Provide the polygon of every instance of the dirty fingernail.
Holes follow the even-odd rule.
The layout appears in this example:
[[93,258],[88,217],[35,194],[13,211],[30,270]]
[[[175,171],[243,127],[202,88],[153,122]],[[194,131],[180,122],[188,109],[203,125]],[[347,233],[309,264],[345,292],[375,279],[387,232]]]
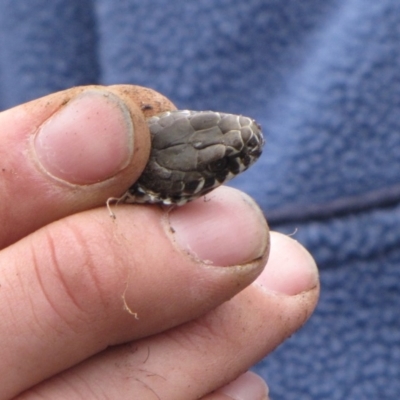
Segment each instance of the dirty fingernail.
[[213,265],[222,266],[242,265],[260,258],[267,252],[269,243],[269,232],[267,224],[261,211],[254,201],[247,195],[237,190],[226,187],[221,187],[209,194],[206,199],[202,198],[175,209],[170,214],[170,224],[176,241],[179,246],[197,259]]
[[128,109],[116,95],[105,90],[91,89],[84,92],[72,99],[56,113],[43,123],[34,138],[34,147],[37,158],[43,169],[49,174],[58,179],[74,184],[89,184],[102,181],[111,177],[128,165],[133,149],[133,126]]

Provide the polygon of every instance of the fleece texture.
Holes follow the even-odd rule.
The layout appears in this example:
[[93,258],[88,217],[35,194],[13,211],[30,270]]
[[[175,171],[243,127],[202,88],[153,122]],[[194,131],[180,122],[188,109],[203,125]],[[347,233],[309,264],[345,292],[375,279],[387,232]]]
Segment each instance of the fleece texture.
[[254,368],[270,383],[272,399],[310,399],[398,399],[400,390],[400,2],[393,0],[245,0],[168,1],[110,0],[42,0],[22,1],[0,0],[0,105],[2,109],[75,85],[129,83],[151,87],[169,97],[180,108],[234,112],[254,117],[264,128],[267,144],[261,161],[231,184],[253,195],[260,204],[274,229],[292,234],[307,247],[317,260],[321,272],[322,294],[316,313],[302,329]]

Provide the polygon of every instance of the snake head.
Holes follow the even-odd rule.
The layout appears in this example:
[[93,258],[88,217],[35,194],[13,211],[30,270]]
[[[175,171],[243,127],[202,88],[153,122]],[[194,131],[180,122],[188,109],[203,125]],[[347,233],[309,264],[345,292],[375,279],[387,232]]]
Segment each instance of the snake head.
[[174,204],[181,205],[208,193],[215,188],[228,181],[251,166],[261,155],[264,141],[260,126],[252,119],[244,116],[208,111],[200,111],[178,110],[159,114],[148,119],[148,123],[152,140],[152,147],[149,160],[142,174],[136,183],[131,186],[124,197],[125,202]]

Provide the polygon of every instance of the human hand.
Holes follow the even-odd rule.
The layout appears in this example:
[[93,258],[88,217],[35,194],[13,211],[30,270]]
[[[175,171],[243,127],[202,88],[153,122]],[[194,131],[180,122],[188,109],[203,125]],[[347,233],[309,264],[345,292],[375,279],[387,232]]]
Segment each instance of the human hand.
[[[1,330],[0,399],[81,398],[195,399],[201,397],[208,400],[231,398],[246,385],[262,391],[262,383],[243,377],[236,383],[210,394],[234,379],[263,357],[303,324],[314,308],[318,294],[317,272],[311,257],[293,240],[278,234],[271,235],[271,254],[267,267],[255,283],[248,286],[264,268],[268,252],[268,230],[260,211],[248,197],[233,189],[221,188],[208,195],[209,201],[199,200],[168,212],[155,205],[114,205],[116,220],[110,218],[104,206],[108,197],[121,195],[139,175],[146,162],[150,144],[142,108],[147,112],[157,113],[174,107],[165,98],[147,89],[122,86],[106,88],[78,88],[55,94],[7,111],[0,114],[2,133],[0,140],[1,165],[0,300]],[[132,123],[135,137],[132,142]]]

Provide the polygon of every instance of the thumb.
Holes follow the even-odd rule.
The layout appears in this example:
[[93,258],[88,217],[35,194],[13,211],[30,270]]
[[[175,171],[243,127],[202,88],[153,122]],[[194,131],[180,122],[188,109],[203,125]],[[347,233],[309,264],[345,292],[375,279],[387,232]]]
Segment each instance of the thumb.
[[145,117],[174,108],[173,104],[156,92],[149,89],[125,85],[108,87],[96,86],[79,87],[56,93],[0,113],[0,124],[2,128],[0,143],[1,176],[0,181],[0,220],[2,224],[0,235],[0,249],[42,226],[67,215],[103,204],[107,198],[120,195],[138,178],[147,162],[150,149],[150,136]]

